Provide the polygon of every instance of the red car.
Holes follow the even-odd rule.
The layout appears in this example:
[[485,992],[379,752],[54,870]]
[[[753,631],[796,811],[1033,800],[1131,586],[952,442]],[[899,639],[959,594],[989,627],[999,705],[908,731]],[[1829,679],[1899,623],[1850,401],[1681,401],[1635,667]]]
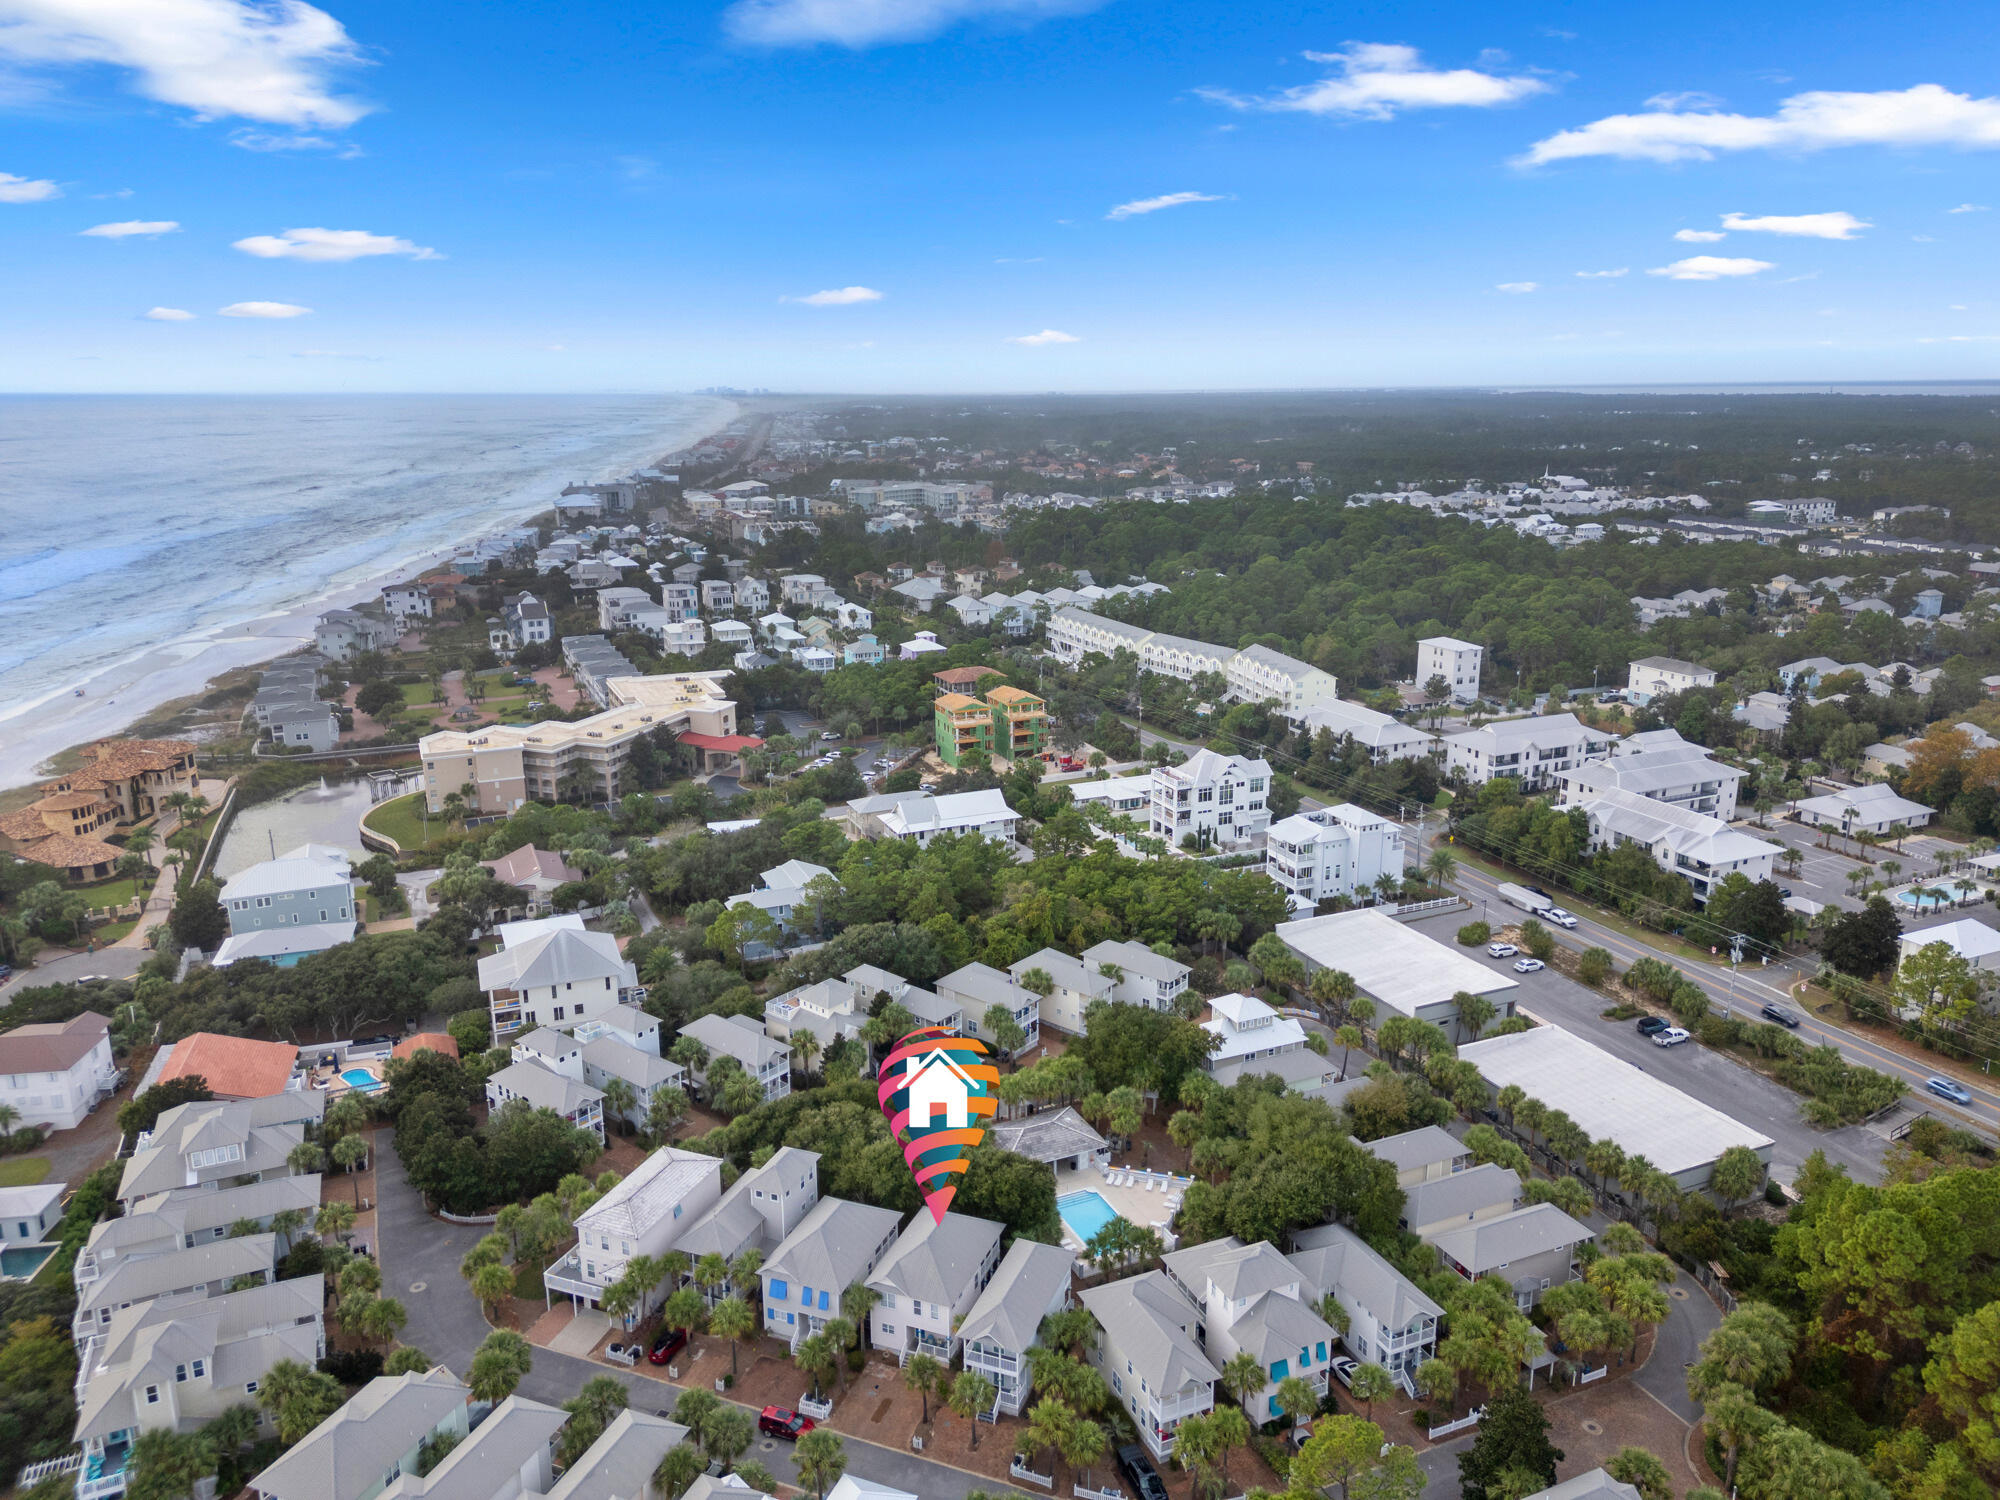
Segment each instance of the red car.
[[661,1332],[652,1343],[648,1356],[649,1362],[656,1365],[664,1365],[688,1343],[688,1333],[681,1329],[666,1329]]
[[788,1409],[774,1406],[768,1406],[762,1409],[758,1419],[758,1429],[765,1434],[795,1440],[816,1427],[816,1421]]

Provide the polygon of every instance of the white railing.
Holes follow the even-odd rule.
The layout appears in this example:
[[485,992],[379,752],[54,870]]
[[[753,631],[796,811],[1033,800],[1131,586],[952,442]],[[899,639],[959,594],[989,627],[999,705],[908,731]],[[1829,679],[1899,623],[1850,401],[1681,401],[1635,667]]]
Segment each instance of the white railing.
[[1576,1378],[1575,1382],[1578,1386],[1589,1384],[1607,1377],[1609,1373],[1609,1366],[1601,1366],[1594,1370],[1584,1372]]
[[830,1419],[833,1409],[833,1403],[830,1399],[816,1400],[808,1394],[803,1394],[797,1399],[796,1410],[818,1422]]
[[1017,1457],[1010,1462],[1009,1473],[1015,1480],[1036,1485],[1052,1491],[1054,1482],[1053,1475],[1042,1475],[1034,1471],[1021,1458]]
[[1073,1488],[1073,1494],[1077,1500],[1125,1500],[1124,1491],[1118,1487],[1104,1488],[1090,1488],[1077,1483]]
[[27,1466],[20,1471],[16,1483],[19,1489],[24,1492],[32,1489],[42,1480],[52,1476],[72,1474],[81,1469],[84,1463],[84,1454],[79,1450],[51,1459]]

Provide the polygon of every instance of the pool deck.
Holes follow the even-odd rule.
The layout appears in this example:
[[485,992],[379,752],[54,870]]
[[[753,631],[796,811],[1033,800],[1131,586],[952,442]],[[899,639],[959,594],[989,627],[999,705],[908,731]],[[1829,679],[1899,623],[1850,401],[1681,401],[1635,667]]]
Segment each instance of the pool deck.
[[[1183,1191],[1192,1179],[1168,1177],[1164,1174],[1134,1174],[1128,1169],[1114,1169],[1113,1176],[1139,1177],[1140,1185],[1115,1186],[1097,1169],[1058,1171],[1055,1196],[1059,1199],[1074,1192],[1095,1191],[1110,1205],[1114,1212],[1139,1228],[1151,1227],[1160,1231],[1171,1247],[1173,1240],[1171,1222],[1175,1211],[1168,1206],[1168,1183],[1173,1184],[1173,1192]],[[1064,1246],[1080,1254],[1083,1247],[1066,1223],[1064,1229]],[[1143,1185],[1148,1180],[1160,1185],[1152,1188]]]

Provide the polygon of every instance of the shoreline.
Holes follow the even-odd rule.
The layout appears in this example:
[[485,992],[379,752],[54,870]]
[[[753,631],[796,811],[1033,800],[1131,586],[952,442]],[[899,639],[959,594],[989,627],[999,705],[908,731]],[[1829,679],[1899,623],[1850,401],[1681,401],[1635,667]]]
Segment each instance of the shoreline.
[[[439,564],[458,548],[491,531],[522,523],[551,509],[552,501],[529,510],[488,517],[478,528],[444,545],[410,554],[362,579],[330,586],[288,608],[214,626],[198,634],[159,644],[46,692],[0,719],[0,735],[10,723],[31,722],[38,709],[74,700],[77,689],[86,689],[84,702],[40,730],[7,736],[0,758],[0,795],[28,788],[58,773],[51,769],[60,759],[96,740],[124,735],[162,710],[203,698],[232,675],[277,659],[312,644],[312,625],[321,614],[376,598],[382,587]],[[675,444],[675,450],[692,446],[725,429],[748,411],[743,403],[729,402],[727,411],[699,424]],[[113,674],[131,682],[114,697],[90,698],[87,687]],[[667,454],[629,465],[627,470],[660,464]]]

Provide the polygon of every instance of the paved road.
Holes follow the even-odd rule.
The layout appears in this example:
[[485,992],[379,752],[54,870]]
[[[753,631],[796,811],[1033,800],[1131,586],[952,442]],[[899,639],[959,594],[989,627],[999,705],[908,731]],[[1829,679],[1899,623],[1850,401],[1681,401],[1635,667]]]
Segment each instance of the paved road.
[[12,993],[18,990],[74,981],[87,976],[101,975],[113,978],[131,978],[150,955],[150,950],[113,946],[100,948],[96,953],[76,953],[43,961],[31,968],[17,971],[0,985],[0,1005],[11,1003]]
[[[1783,1003],[1803,1020],[1798,1034],[1813,1044],[1832,1044],[1850,1061],[1901,1077],[1914,1090],[1909,1098],[1954,1124],[1976,1124],[1990,1131],[2000,1128],[2000,1090],[1989,1084],[1973,1084],[1974,1106],[1966,1110],[1955,1109],[1921,1092],[1923,1080],[1937,1069],[1792,1005],[1789,991],[1805,974],[1796,962],[1744,965],[1737,971],[1725,966],[1691,963],[1657,950],[1595,920],[1578,907],[1579,925],[1574,930],[1551,929],[1559,942],[1574,949],[1600,945],[1613,953],[1622,965],[1647,956],[1666,959],[1708,992],[1716,1013],[1755,1016],[1756,1011],[1767,1002]],[[1462,861],[1452,883],[1495,927],[1526,915],[1498,899],[1498,880]],[[1592,1002],[1592,1024],[1602,1001],[1576,985],[1567,985],[1578,997]],[[1952,919],[1950,913],[1907,924],[1914,928]],[[1709,1099],[1720,1108],[1729,1108],[1719,1097]],[[1518,976],[1531,982],[1545,976]],[[1730,1063],[1739,1074],[1751,1071]],[[1692,1046],[1684,1052],[1705,1052]]]
[[[419,1348],[463,1377],[489,1326],[457,1269],[461,1257],[486,1232],[482,1227],[454,1225],[432,1218],[407,1178],[386,1131],[378,1136],[378,1245],[386,1295],[399,1296],[410,1316],[399,1341]],[[934,1500],[961,1500],[973,1489],[1004,1490],[1007,1485],[844,1435],[851,1473]],[[553,1405],[571,1398],[591,1377],[610,1374],[627,1386],[633,1407],[649,1411],[671,1410],[679,1388],[614,1367],[537,1348],[519,1394]],[[797,1484],[790,1445],[760,1436],[746,1457],[765,1464],[780,1481]]]

